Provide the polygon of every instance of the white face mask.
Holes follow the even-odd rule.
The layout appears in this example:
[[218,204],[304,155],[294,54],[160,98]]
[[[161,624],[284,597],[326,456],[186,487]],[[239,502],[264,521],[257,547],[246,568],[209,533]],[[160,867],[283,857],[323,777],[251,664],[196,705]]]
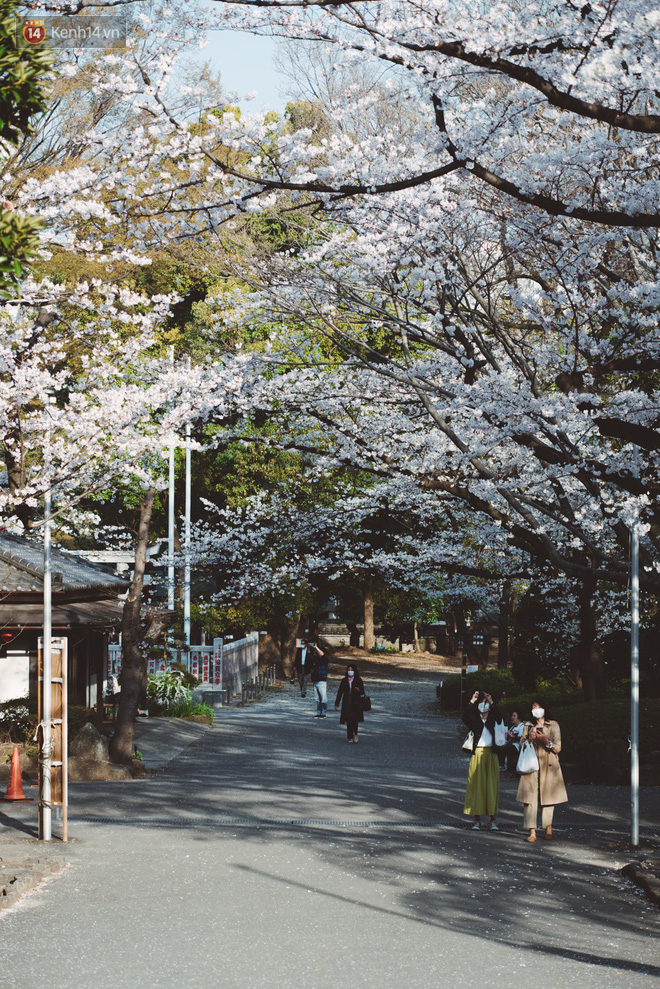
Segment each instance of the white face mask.
[[349,679],[352,679],[354,676],[354,672],[352,671],[348,671],[347,675]]
[[482,702],[478,704],[478,710],[482,713],[486,713],[488,712],[490,708],[490,704],[487,702]]
[[537,708],[539,707],[532,709],[532,716],[537,719],[541,718],[543,717],[545,712],[543,708]]

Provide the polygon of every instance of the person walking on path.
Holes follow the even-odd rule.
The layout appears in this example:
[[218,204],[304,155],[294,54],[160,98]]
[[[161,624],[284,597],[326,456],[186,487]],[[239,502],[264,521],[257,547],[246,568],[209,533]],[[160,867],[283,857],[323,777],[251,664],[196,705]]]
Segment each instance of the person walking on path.
[[532,722],[526,722],[521,738],[521,744],[529,740],[535,747],[540,769],[531,773],[521,775],[517,793],[516,800],[524,804],[524,826],[529,829],[528,842],[536,842],[537,815],[539,803],[541,806],[541,825],[545,830],[544,838],[551,841],[554,837],[552,825],[555,805],[567,802],[568,798],[559,761],[558,755],[561,750],[561,735],[559,725],[547,717],[547,705],[538,698],[532,702]]
[[346,673],[340,683],[335,703],[335,711],[339,708],[341,702],[340,723],[346,725],[348,743],[358,743],[358,726],[364,719],[361,699],[364,695],[364,684],[358,673],[356,664],[352,663],[347,666]]
[[328,667],[326,654],[315,644],[311,644],[310,648],[315,651],[316,655],[311,672],[311,679],[314,687],[317,704],[317,712],[315,717],[320,718],[326,718],[327,702],[327,671]]
[[307,639],[303,638],[299,640],[300,644],[296,649],[294,661],[294,675],[290,681],[294,684],[296,676],[300,687],[301,697],[306,697],[306,689],[307,679],[312,663],[312,656]]
[[480,830],[482,816],[490,815],[490,830],[499,830],[496,822],[500,787],[499,762],[494,743],[495,723],[501,720],[501,715],[490,694],[476,690],[461,719],[473,734],[473,748],[469,766],[464,808],[464,814],[474,816],[473,830]]

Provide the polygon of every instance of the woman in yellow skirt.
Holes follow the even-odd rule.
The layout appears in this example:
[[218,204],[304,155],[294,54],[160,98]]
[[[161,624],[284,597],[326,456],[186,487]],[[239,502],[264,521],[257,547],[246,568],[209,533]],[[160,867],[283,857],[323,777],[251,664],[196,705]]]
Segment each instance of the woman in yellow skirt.
[[501,720],[501,715],[490,694],[476,690],[462,717],[465,724],[473,733],[474,741],[469,767],[464,809],[464,814],[474,816],[473,830],[480,830],[482,816],[490,816],[490,830],[499,830],[496,820],[498,809],[500,778],[498,758],[495,749],[495,723]]

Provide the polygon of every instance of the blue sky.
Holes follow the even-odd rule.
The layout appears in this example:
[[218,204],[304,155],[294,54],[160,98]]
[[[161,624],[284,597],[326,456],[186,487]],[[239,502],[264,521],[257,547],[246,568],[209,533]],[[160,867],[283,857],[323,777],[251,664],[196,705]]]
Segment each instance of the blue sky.
[[288,84],[289,80],[278,74],[273,64],[276,42],[271,39],[242,32],[226,31],[209,31],[209,44],[199,53],[202,59],[211,61],[214,70],[220,71],[222,85],[225,92],[237,92],[240,98],[255,90],[258,94],[254,100],[247,102],[240,99],[239,104],[245,110],[259,111],[264,102],[271,108],[282,112],[287,101],[277,90]]

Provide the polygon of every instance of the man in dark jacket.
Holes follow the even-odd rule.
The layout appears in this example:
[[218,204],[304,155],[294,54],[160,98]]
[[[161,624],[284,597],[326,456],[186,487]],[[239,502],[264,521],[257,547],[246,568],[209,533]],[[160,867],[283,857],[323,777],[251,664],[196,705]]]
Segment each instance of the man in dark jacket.
[[[306,697],[306,688],[307,678],[310,672],[313,662],[313,653],[310,647],[307,639],[303,638],[297,641],[300,643],[296,649],[294,664],[295,677],[297,678],[300,687],[301,697]],[[295,682],[293,675],[291,682]]]
[[327,672],[328,664],[326,655],[317,645],[313,644],[309,647],[316,653],[313,663],[311,677],[314,686],[317,703],[317,712],[315,717],[320,718],[326,718],[327,702]]

